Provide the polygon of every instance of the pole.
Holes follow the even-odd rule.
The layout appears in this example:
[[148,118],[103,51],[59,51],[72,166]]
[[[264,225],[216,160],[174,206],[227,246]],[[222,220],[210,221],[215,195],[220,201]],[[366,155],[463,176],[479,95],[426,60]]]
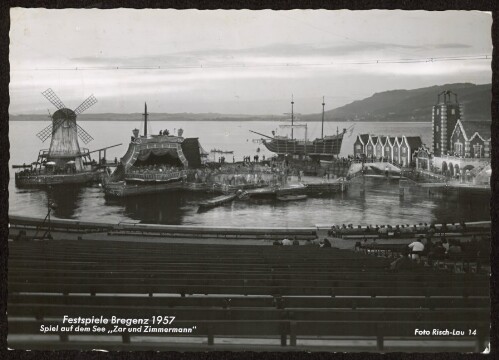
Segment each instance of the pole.
[[322,111],[322,123],[321,134],[321,138],[324,139],[323,131],[324,129],[324,108],[325,104],[324,100],[324,96],[323,95]]
[[144,115],[144,137],[148,138],[147,137],[147,115],[148,117],[147,110],[147,105],[145,102],[145,111],[143,115]]
[[[338,148],[338,144],[339,140],[338,138],[339,136],[339,130],[337,125],[337,135],[335,143],[334,143],[336,148]],[[337,158],[339,158],[339,153],[341,149],[337,149]]]
[[307,155],[307,125],[305,125],[305,147],[304,145],[305,152],[304,150],[305,154],[305,158]]
[[293,141],[293,133],[294,117],[294,103],[293,96],[292,94],[292,99],[291,103],[292,107],[291,120],[292,123],[290,124],[292,125],[291,132],[291,138]]

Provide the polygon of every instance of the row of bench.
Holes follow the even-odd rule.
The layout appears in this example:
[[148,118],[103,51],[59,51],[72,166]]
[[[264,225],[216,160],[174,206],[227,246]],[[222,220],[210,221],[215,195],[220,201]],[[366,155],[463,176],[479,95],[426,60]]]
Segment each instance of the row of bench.
[[[364,341],[374,339],[378,351],[385,351],[385,341],[390,339],[435,340],[445,349],[454,349],[451,340],[474,341],[474,346],[465,345],[464,350],[482,351],[488,338],[489,318],[489,278],[483,274],[447,274],[424,268],[409,272],[393,274],[385,271],[390,260],[345,250],[304,247],[245,246],[142,243],[111,241],[51,241],[9,242],[9,277],[8,292],[9,346],[13,348],[67,348],[138,349],[164,347],[166,342],[175,350],[179,345],[177,338],[182,337],[198,347],[214,348],[224,341],[243,342],[239,349],[260,349],[254,342],[275,338],[283,347],[315,349],[306,342],[313,339],[322,341],[322,348],[334,349],[339,338],[349,337]],[[71,317],[91,317],[150,318],[154,316],[175,316],[174,322],[165,327],[193,331],[176,333],[132,332],[126,325],[124,333],[66,332],[57,331],[42,335],[41,326],[62,326],[63,315]],[[418,336],[414,329],[446,329],[458,329],[458,336]],[[240,337],[257,339],[244,342]]]
[[432,254],[431,249],[425,248],[423,252],[417,251],[410,251],[406,244],[380,244],[376,243],[364,244],[356,242],[355,249],[364,253],[389,258],[396,258],[400,256],[409,256],[416,254],[420,256],[420,262],[427,266],[431,266],[443,269],[450,269],[456,272],[481,272],[485,266],[486,271],[490,271],[490,248],[484,244],[474,241],[474,242],[461,243],[462,253],[438,254]]

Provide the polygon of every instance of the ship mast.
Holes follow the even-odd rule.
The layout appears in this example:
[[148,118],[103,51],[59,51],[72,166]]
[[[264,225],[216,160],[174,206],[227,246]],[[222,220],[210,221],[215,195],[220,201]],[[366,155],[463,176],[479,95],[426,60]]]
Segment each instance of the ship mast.
[[324,96],[323,95],[322,111],[322,121],[321,136],[322,140],[324,137],[323,133],[324,129],[324,108],[325,104],[324,100]]
[[336,143],[337,153],[337,157],[339,157],[339,153],[341,149],[338,149],[338,145],[339,129],[337,125],[337,132],[336,141],[335,145]]
[[145,111],[143,115],[144,115],[144,137],[147,138],[147,119],[148,115],[147,110],[147,103],[145,103]]
[[291,105],[292,105],[291,120],[292,123],[291,124],[292,128],[291,126],[291,138],[293,141],[293,133],[294,117],[294,101],[293,96],[292,94],[292,98]]

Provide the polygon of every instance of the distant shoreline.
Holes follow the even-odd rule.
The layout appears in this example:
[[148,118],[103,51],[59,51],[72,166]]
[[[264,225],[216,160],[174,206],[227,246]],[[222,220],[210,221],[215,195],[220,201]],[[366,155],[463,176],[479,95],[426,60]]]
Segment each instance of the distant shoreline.
[[[159,122],[178,121],[193,122],[197,121],[210,122],[272,122],[286,123],[290,121],[287,120],[263,119],[244,119],[232,118],[210,119],[185,119],[179,118],[177,119],[148,119],[149,122]],[[413,121],[409,120],[405,121],[395,120],[354,120],[356,121],[348,120],[329,120],[325,119],[324,123],[331,123],[335,122],[342,123],[384,123],[388,122],[393,123],[412,123],[416,124],[421,123],[431,123],[431,120],[425,121]],[[143,119],[116,119],[111,120],[107,119],[106,120],[98,119],[81,119],[78,121],[85,122],[110,121],[117,122],[142,122]],[[29,121],[44,122],[48,122],[48,119],[9,119],[10,122],[25,122]],[[321,120],[310,120],[302,121],[298,120],[298,122],[311,123],[321,122]]]

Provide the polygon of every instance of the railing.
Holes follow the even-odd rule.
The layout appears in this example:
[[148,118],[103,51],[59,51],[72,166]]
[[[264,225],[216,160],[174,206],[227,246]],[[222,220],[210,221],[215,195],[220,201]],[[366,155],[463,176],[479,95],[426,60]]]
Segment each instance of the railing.
[[166,181],[182,177],[182,176],[187,175],[188,171],[182,170],[178,171],[159,173],[129,173],[125,175],[125,180],[131,180],[158,181]]
[[[443,183],[447,182],[448,178],[442,175],[422,170],[402,170],[401,175],[407,178],[417,182],[421,182],[421,180],[427,180],[423,182],[440,183],[444,182]],[[423,179],[420,178],[422,177]]]
[[[241,227],[190,226],[138,224],[129,222],[123,222],[118,224],[106,223],[97,223],[72,220],[58,219],[52,219],[50,223],[50,227],[52,231],[72,232],[106,232],[110,235],[129,234],[136,234],[152,236],[164,236],[196,238],[230,238],[236,240],[239,238],[244,238],[255,239],[253,238],[272,240],[281,239],[285,236],[296,236],[300,239],[315,239],[317,228],[313,227],[287,228]],[[10,227],[21,230],[35,230],[39,228],[48,228],[48,223],[43,224],[43,219],[39,219],[19,216],[9,216]]]

